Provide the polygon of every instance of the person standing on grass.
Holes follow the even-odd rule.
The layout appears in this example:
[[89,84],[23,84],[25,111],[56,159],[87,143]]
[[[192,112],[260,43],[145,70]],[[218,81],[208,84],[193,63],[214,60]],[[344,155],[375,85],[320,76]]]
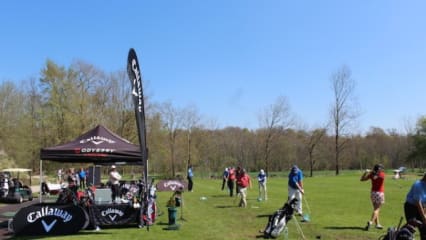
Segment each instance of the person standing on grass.
[[266,186],[267,178],[266,174],[263,169],[261,169],[257,177],[258,179],[259,190],[259,194],[258,199],[261,200],[267,200],[267,188]]
[[78,187],[77,182],[75,175],[74,170],[75,169],[71,168],[67,170],[66,175],[66,180],[68,184],[68,188],[76,194],[77,194]]
[[288,199],[289,201],[295,198],[298,200],[296,206],[296,213],[301,216],[303,215],[302,212],[302,195],[304,194],[303,181],[303,173],[295,164],[291,169],[289,174],[288,177]]
[[229,171],[228,173],[228,168],[225,168],[225,171],[223,173],[222,179],[223,178],[221,189],[223,192],[226,183],[228,179]]
[[416,180],[416,181],[411,187],[406,197],[406,200],[404,204],[404,209],[405,217],[407,222],[411,221],[415,219],[421,222],[423,224],[417,225],[420,233],[421,240],[426,240],[426,212],[424,208],[426,204],[426,171],[420,180]]
[[375,223],[377,229],[383,229],[383,227],[380,223],[379,218],[380,209],[382,205],[385,201],[384,190],[384,181],[385,177],[384,168],[382,164],[376,164],[373,169],[373,171],[368,170],[364,172],[359,181],[364,181],[371,180],[371,192],[370,196],[373,207],[373,212],[371,218],[367,223],[365,230],[368,231],[372,224]]
[[[235,178],[237,182],[240,177],[241,172],[242,174],[242,168],[239,166],[238,166],[235,171]],[[236,196],[237,194],[237,197],[240,192],[238,182],[236,185]]]
[[80,168],[80,171],[78,173],[80,181],[80,187],[81,189],[85,189],[86,187],[86,172],[84,168]]
[[111,187],[111,198],[113,203],[115,203],[116,202],[118,197],[120,197],[120,184],[121,176],[118,172],[115,165],[112,165],[109,174],[109,180]]
[[193,172],[192,165],[189,165],[188,168],[187,173],[188,187],[188,191],[192,192],[193,190]]
[[230,197],[233,197],[233,193],[235,178],[236,178],[235,169],[233,167],[229,167],[228,170],[229,172],[227,183],[229,191]]
[[247,190],[248,186],[250,189],[252,186],[250,177],[246,172],[246,170],[241,168],[239,171],[239,173],[237,176],[237,180],[236,180],[239,192],[241,199],[239,205],[239,207],[241,207],[245,208],[247,205]]
[[64,171],[61,167],[60,170],[59,168],[57,172],[58,182],[60,184],[62,184],[63,180],[63,172],[64,174],[63,170]]

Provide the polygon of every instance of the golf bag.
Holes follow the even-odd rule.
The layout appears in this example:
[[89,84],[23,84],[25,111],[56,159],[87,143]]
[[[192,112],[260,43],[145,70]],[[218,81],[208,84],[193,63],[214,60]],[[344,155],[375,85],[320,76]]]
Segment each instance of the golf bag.
[[283,207],[275,212],[274,214],[269,216],[268,222],[266,227],[264,231],[263,231],[265,239],[266,238],[274,238],[278,237],[285,228],[287,224],[287,222],[292,218],[294,211],[295,206],[296,208],[297,199],[295,198],[285,203]]
[[416,230],[415,228],[421,224],[421,222],[415,219],[408,221],[404,226],[401,227],[401,228],[390,227],[385,235],[381,236],[378,240],[415,240],[415,234]]

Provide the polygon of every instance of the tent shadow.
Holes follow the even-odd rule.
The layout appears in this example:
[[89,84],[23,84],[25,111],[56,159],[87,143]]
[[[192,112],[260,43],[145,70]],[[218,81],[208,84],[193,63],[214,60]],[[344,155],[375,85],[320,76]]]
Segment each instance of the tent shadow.
[[354,226],[330,226],[328,227],[324,227],[325,229],[334,230],[360,230],[364,231],[365,229],[364,227]]

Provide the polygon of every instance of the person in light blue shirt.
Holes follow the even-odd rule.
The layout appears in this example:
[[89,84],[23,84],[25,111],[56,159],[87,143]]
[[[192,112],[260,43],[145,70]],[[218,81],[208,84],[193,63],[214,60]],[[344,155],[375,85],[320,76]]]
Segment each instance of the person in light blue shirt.
[[414,219],[419,221],[423,223],[418,226],[420,232],[421,240],[426,240],[426,219],[424,206],[426,205],[426,172],[421,179],[416,181],[412,186],[407,194],[406,199],[404,206],[404,210],[406,221],[410,222]]
[[267,200],[267,189],[266,184],[267,180],[267,176],[263,169],[261,169],[257,177],[258,177],[259,190],[259,194],[258,199],[259,201],[263,200]]
[[189,165],[188,168],[187,172],[188,186],[188,191],[192,192],[193,190],[193,176],[194,176],[193,172],[192,165]]

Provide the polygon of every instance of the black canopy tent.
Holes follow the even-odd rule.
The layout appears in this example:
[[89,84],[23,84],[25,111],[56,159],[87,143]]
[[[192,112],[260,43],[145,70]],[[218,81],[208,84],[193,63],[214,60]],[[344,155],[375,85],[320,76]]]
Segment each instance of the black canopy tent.
[[102,125],[98,125],[75,139],[67,143],[51,147],[42,148],[40,151],[40,179],[43,179],[42,172],[42,164],[43,160],[71,163],[91,163],[98,165],[116,164],[117,165],[124,164],[143,165],[140,148],[140,146],[131,143],[127,140],[114,133]]
[[126,164],[142,164],[140,147],[117,135],[102,125],[98,125],[84,134],[69,142],[64,144],[51,147],[42,148],[40,152],[40,159],[60,162],[83,163],[92,163],[101,165],[104,164],[122,162]]

